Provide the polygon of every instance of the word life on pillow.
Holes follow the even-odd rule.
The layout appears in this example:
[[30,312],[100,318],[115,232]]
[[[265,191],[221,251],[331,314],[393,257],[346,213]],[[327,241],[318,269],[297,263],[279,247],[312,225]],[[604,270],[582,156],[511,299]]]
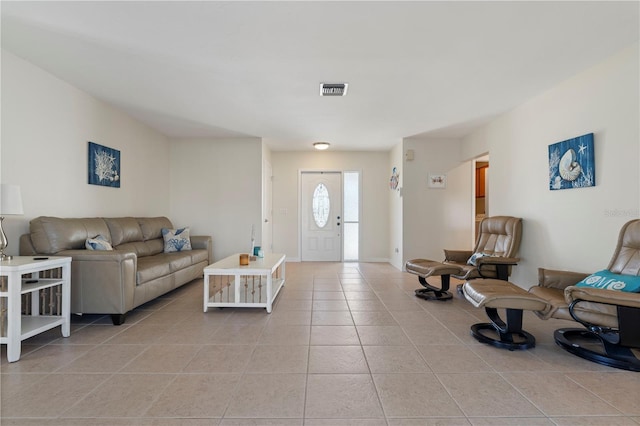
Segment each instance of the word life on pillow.
[[184,227],[186,228],[172,229],[163,228],[162,233],[164,241],[164,253],[185,251],[192,250],[189,233],[189,227]]
[[113,250],[113,248],[106,238],[102,235],[98,235],[93,238],[88,238],[85,242],[85,248],[88,250]]
[[602,289],[615,290],[627,292],[640,292],[640,276],[615,274],[607,270],[602,270],[587,277],[575,285],[577,287],[589,287]]

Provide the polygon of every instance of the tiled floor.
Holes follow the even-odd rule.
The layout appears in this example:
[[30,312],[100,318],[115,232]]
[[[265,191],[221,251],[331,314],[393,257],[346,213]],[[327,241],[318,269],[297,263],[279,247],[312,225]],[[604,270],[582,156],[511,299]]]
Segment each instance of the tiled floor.
[[524,327],[537,337],[538,345],[532,350],[511,352],[480,344],[469,336],[469,326],[486,316],[457,295],[451,302],[424,301],[412,295],[418,279],[384,264],[287,263],[287,282],[270,316],[264,309],[215,309],[202,313],[202,280],[197,280],[130,313],[124,326],[114,327],[107,316],[85,316],[74,320],[71,337],[64,339],[56,329],[23,342],[21,361],[8,365],[4,344],[1,356],[1,425],[13,425],[461,425],[640,425],[640,374],[600,366],[568,354],[552,343],[552,330],[571,323],[553,320],[543,321],[527,313]]

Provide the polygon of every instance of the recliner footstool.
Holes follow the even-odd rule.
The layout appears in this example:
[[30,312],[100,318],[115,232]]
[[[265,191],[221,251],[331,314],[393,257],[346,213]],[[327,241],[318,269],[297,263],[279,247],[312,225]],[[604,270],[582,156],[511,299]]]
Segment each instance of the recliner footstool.
[[[492,323],[479,323],[471,326],[471,335],[479,341],[497,347],[512,350],[520,350],[535,347],[535,337],[531,334],[522,329],[523,310],[535,311],[543,314],[551,308],[551,304],[547,301],[530,293],[514,284],[507,281],[495,279],[477,279],[464,283],[463,288],[463,293],[466,299],[476,307],[483,307]],[[499,317],[498,309],[506,309],[506,322]]]
[[[416,296],[427,300],[448,300],[452,298],[452,294],[448,291],[450,286],[450,275],[454,274],[458,274],[462,272],[461,268],[455,265],[446,264],[436,261],[425,259],[414,259],[406,262],[405,268],[407,272],[417,275],[420,283],[424,288],[415,290]],[[440,276],[441,284],[440,288],[435,287],[428,283],[426,279],[432,276]]]

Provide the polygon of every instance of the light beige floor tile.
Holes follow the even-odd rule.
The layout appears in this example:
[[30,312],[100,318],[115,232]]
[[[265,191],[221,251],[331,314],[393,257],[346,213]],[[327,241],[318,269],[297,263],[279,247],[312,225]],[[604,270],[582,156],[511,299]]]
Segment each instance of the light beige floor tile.
[[346,300],[314,300],[312,305],[313,311],[348,311],[349,307],[347,304]]
[[352,311],[386,311],[387,309],[381,300],[377,300],[372,299],[370,300],[348,300],[349,309]]
[[313,300],[345,300],[345,297],[344,292],[340,291],[316,291],[314,292],[313,293]]
[[388,418],[388,426],[460,426],[469,426],[471,423],[464,417],[424,417],[420,418]]
[[319,326],[311,325],[311,332],[310,345],[356,345],[360,344],[355,326]]
[[416,345],[425,345],[434,344],[438,345],[449,344],[460,344],[461,342],[457,337],[446,328],[436,323],[426,323],[428,324],[403,326],[402,327],[405,333],[412,342]]
[[163,324],[139,322],[130,326],[125,330],[105,342],[107,344],[151,344],[155,342],[166,335],[168,327]]
[[306,426],[387,426],[387,422],[383,419],[310,419],[306,418],[304,424]]
[[311,311],[293,311],[279,310],[275,310],[270,314],[270,319],[268,324],[289,325],[311,325]]
[[348,311],[312,311],[312,325],[326,326],[333,325],[346,325],[353,326],[354,322],[353,323],[352,313]]
[[398,346],[405,345],[411,345],[411,343],[402,330],[401,326],[385,325],[364,325],[356,327],[362,345],[376,345],[380,346],[385,345],[394,345]]
[[325,280],[319,281],[315,279],[313,288],[314,292],[320,292],[322,291],[331,292],[344,291],[339,281]]
[[415,300],[386,300],[381,297],[381,301],[382,300],[386,308],[390,311],[421,311],[422,309],[420,299]]
[[301,419],[286,419],[282,418],[278,419],[249,419],[245,418],[237,419],[229,418],[225,418],[220,421],[220,426],[300,426],[304,425],[304,420],[300,418]]
[[552,426],[556,423],[545,417],[494,417],[484,418],[481,417],[477,418],[468,418],[472,425],[476,426],[511,426],[515,425],[520,426]]
[[424,311],[395,311],[391,312],[392,317],[393,316],[397,323],[403,326],[407,326],[412,327],[416,326],[423,327],[435,322],[435,318],[430,314]]
[[[37,384],[29,388],[24,388],[17,392],[6,396],[2,395],[2,417],[57,417],[79,400],[107,379],[110,375],[100,374],[52,374],[40,379]],[[0,420],[3,425],[5,420]]]
[[263,330],[258,340],[258,345],[308,345],[310,336],[310,327],[307,325],[290,325],[268,324]]
[[225,413],[225,417],[262,418],[302,418],[304,410],[305,386],[306,375],[302,374],[245,374],[242,378],[233,392],[231,400]]
[[264,327],[263,325],[256,325],[227,323],[215,331],[212,336],[213,341],[219,344],[228,344],[237,345],[256,344],[261,333]]
[[309,374],[365,374],[370,372],[361,346],[310,346],[309,351],[309,366],[308,370]]
[[279,294],[278,298],[288,300],[312,300],[313,296],[313,291],[309,290],[305,290],[291,289],[289,284],[282,289],[280,294]]
[[570,417],[552,417],[553,424],[560,426],[636,426],[637,424],[633,419],[628,417],[612,416],[602,417],[604,416],[572,416]]
[[222,417],[231,397],[231,391],[236,385],[240,376],[233,374],[197,374],[195,375],[180,375],[167,387],[163,391],[146,412],[146,416],[163,417]]
[[551,344],[540,344],[537,340],[536,346],[528,351],[528,352],[549,365],[546,367],[551,371],[573,372],[592,371],[615,371],[615,369],[586,360],[571,354],[563,349],[554,342]]
[[[2,373],[18,373],[54,372],[84,355],[96,346],[91,345],[47,345],[33,351],[31,351],[21,356],[19,361],[10,363],[6,362],[6,351],[2,353]],[[6,348],[5,344],[2,348]]]
[[62,417],[137,417],[143,415],[152,403],[174,379],[176,375],[166,374],[116,374],[103,383],[72,407],[63,413]]
[[622,413],[564,375],[555,373],[533,372],[524,372],[522,373],[506,373],[502,376],[545,413],[548,417],[570,415],[578,416],[595,415],[621,415]]
[[305,408],[305,418],[312,418],[327,419],[334,418],[344,419],[355,418],[383,418],[383,413],[371,376],[367,374],[310,374],[307,381],[307,392]]
[[244,371],[250,359],[255,347],[252,345],[205,345],[200,350],[182,370],[186,373],[240,373]]
[[368,284],[364,283],[342,283],[342,289],[345,293],[348,292],[370,292],[373,290],[372,289]]
[[398,324],[393,317],[388,311],[352,311],[352,315],[354,322],[356,326],[386,326],[393,325],[397,326]]
[[[227,320],[225,324],[241,325],[242,324],[257,326],[265,325],[268,321],[270,316],[264,308],[235,308]],[[297,302],[303,303],[306,301],[298,301]]]
[[127,372],[150,373],[176,373],[182,371],[185,366],[190,362],[195,355],[202,347],[202,345],[149,345],[146,350],[136,357],[120,371]]
[[640,416],[640,404],[639,400],[640,390],[640,374],[636,373],[622,372],[619,369],[611,372],[575,373],[567,373],[567,377],[576,382],[613,406],[628,416]]
[[448,373],[479,372],[494,371],[491,367],[466,346],[461,345],[420,345],[416,347],[426,362],[433,372],[440,373]]
[[419,373],[432,372],[429,368],[416,349],[412,346],[363,346],[368,365],[372,373]]
[[532,353],[525,350],[520,350],[512,351],[483,344],[481,345],[473,345],[469,346],[477,355],[490,365],[497,371],[501,372],[518,371],[552,371],[553,367],[549,364],[543,361]]
[[120,370],[142,353],[148,348],[148,345],[99,345],[81,356],[60,370],[61,372],[90,373],[99,373],[116,372]]
[[195,318],[190,321],[184,321],[167,329],[166,333],[155,342],[155,344],[209,344],[214,343],[213,335],[224,323],[223,318],[217,321],[211,320],[196,320]]
[[256,347],[246,368],[246,373],[306,373],[308,360],[309,346],[287,346],[265,345],[260,345]]
[[295,311],[306,310],[312,310],[312,300],[293,300],[291,299],[287,300],[283,299],[283,300],[276,299],[276,303],[273,309],[282,310],[291,310]]
[[[360,291],[346,290],[345,288],[344,294],[346,300],[379,300],[375,292],[371,291],[365,291],[367,290]],[[343,286],[344,288],[344,283]]]
[[[463,416],[463,414],[438,380],[433,374],[374,374],[373,379],[382,403],[386,417],[412,417]],[[429,396],[426,400],[425,395]]]
[[462,410],[468,417],[491,416],[511,417],[516,416],[525,417],[529,416],[540,417],[545,415],[526,399],[512,386],[496,373],[436,373],[438,378]]
[[35,385],[49,375],[49,373],[33,373],[27,374],[11,373],[8,373],[0,375],[0,408],[3,406],[2,403],[5,399],[11,396]]
[[106,325],[86,325],[76,331],[72,330],[70,336],[66,338],[57,339],[52,343],[57,344],[91,345],[100,344],[112,338],[116,335],[126,330],[129,326],[125,324],[120,326]]

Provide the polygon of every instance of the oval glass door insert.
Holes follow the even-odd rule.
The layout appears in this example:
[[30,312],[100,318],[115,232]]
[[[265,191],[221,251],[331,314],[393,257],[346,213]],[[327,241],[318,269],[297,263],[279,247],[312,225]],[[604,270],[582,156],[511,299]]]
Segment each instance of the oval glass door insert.
[[325,227],[327,223],[329,218],[330,208],[330,202],[329,193],[327,187],[323,183],[319,183],[316,187],[313,194],[312,204],[312,208],[314,220],[316,224],[319,228]]

